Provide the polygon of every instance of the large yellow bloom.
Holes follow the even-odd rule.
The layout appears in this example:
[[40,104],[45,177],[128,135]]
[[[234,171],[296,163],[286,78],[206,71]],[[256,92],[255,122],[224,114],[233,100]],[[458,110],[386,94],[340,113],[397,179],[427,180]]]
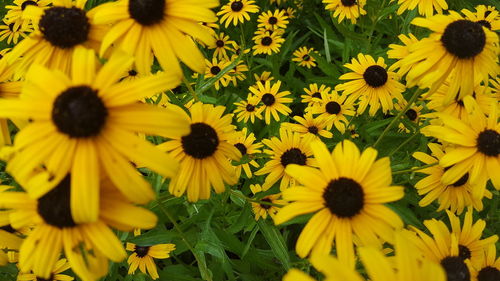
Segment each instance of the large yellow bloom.
[[190,113],[191,131],[187,134],[177,137],[158,146],[161,150],[168,151],[180,162],[180,170],[172,179],[169,185],[169,192],[175,196],[180,197],[187,191],[187,197],[190,202],[195,202],[201,199],[210,199],[211,187],[213,187],[216,193],[223,193],[226,189],[225,184],[233,185],[238,182],[238,178],[235,169],[231,164],[230,160],[234,160],[239,161],[241,154],[239,150],[233,145],[229,141],[234,133],[235,126],[231,125],[232,114],[223,115],[225,108],[224,106],[214,106],[209,104],[195,103],[189,109]]
[[404,74],[408,69],[407,64],[412,66],[407,74],[406,79],[409,87],[417,85],[421,88],[430,88],[430,93],[434,93],[448,77],[452,77],[445,102],[449,104],[457,95],[460,99],[467,95],[472,95],[475,86],[481,83],[481,81],[488,82],[489,76],[496,77],[500,71],[498,64],[498,55],[499,51],[498,36],[493,32],[479,23],[468,20],[451,10],[449,15],[438,15],[428,18],[417,18],[412,21],[414,25],[430,29],[433,33],[429,36],[410,46],[410,54],[401,60],[399,74]]
[[157,219],[154,213],[142,208],[134,206],[107,181],[103,181],[99,194],[98,219],[90,223],[77,223],[73,218],[71,210],[71,194],[73,189],[70,185],[74,176],[68,175],[54,189],[37,199],[33,199],[27,194],[23,192],[3,192],[0,198],[0,207],[10,210],[9,219],[13,228],[33,227],[33,231],[28,234],[19,251],[19,264],[21,272],[27,272],[31,270],[39,277],[48,279],[62,252],[68,260],[74,272],[84,281],[94,281],[106,274],[108,266],[108,259],[119,262],[127,256],[121,242],[109,226],[122,231],[130,231],[136,228],[150,229],[156,225]]
[[310,252],[328,254],[331,250],[334,239],[337,253],[340,260],[350,267],[354,267],[354,253],[353,244],[355,240],[358,245],[372,245],[381,248],[380,241],[393,241],[394,229],[402,228],[403,224],[397,214],[382,204],[401,199],[404,194],[403,187],[397,186],[390,186],[392,180],[389,159],[385,157],[376,161],[377,151],[372,148],[367,148],[362,154],[352,141],[345,140],[337,145],[331,154],[327,149],[326,145],[319,141],[312,141],[311,147],[320,170],[307,166],[288,165],[285,172],[303,185],[284,190],[282,199],[293,202],[280,210],[275,219],[276,224],[280,224],[302,214],[314,213],[299,236],[296,246],[296,252],[301,257],[307,256]]
[[101,55],[113,45],[136,57],[136,66],[139,73],[149,73],[153,62],[153,55],[155,56],[164,70],[182,77],[182,71],[178,59],[198,73],[203,73],[205,68],[204,57],[191,37],[201,41],[206,45],[215,45],[215,40],[211,33],[201,26],[198,22],[204,22],[209,23],[214,22],[218,19],[210,9],[219,6],[219,0],[196,0],[192,1],[180,0],[118,0],[120,1],[106,3],[97,7],[93,19],[93,23],[104,24],[114,24],[104,37],[100,50]]
[[[30,119],[32,122],[21,130],[17,135],[14,143],[15,153],[6,168],[27,191],[33,198],[38,198],[46,193],[56,185],[71,171],[72,177],[71,210],[76,222],[93,222],[98,218],[99,195],[99,178],[101,173],[106,174],[125,196],[134,202],[145,203],[154,198],[155,194],[150,185],[136,170],[130,162],[148,167],[164,176],[174,176],[179,165],[173,158],[159,152],[153,145],[138,137],[136,133],[152,134],[168,137],[181,136],[189,131],[188,119],[175,111],[137,102],[147,95],[151,95],[175,87],[178,82],[177,77],[166,75],[153,75],[128,82],[117,83],[123,73],[131,66],[133,58],[118,55],[112,58],[96,73],[97,64],[94,52],[83,48],[76,48],[74,52],[71,78],[57,71],[52,71],[35,64],[26,75],[26,85],[18,99],[0,99],[0,116],[5,117]],[[44,166],[44,172],[33,175],[34,170]]]

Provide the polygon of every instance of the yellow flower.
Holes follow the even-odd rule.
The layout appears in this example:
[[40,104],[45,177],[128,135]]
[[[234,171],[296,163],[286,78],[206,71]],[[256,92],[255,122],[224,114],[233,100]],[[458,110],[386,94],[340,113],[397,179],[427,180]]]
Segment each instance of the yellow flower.
[[333,12],[332,17],[337,18],[338,16],[338,23],[342,22],[344,19],[348,19],[354,24],[356,24],[357,20],[361,15],[365,15],[366,11],[363,9],[366,4],[366,0],[323,0],[323,3],[326,4],[325,9]]
[[249,88],[250,92],[260,99],[263,104],[258,111],[260,113],[264,112],[264,119],[266,124],[270,124],[271,120],[271,115],[273,116],[275,121],[279,122],[280,118],[279,117],[278,112],[282,114],[287,115],[292,112],[290,108],[285,104],[291,103],[294,99],[286,97],[292,94],[288,91],[279,92],[281,84],[281,80],[276,82],[271,85],[270,81],[266,81],[265,84],[258,82],[256,86],[250,86]]
[[141,246],[131,243],[126,243],[126,250],[134,252],[128,258],[127,262],[130,266],[127,274],[134,274],[138,267],[143,274],[149,274],[151,278],[155,280],[159,278],[154,258],[159,259],[165,259],[170,257],[170,252],[175,250],[175,244],[158,244],[150,246]]
[[446,0],[391,0],[391,2],[398,1],[399,8],[397,12],[398,15],[401,15],[404,11],[409,10],[414,10],[418,5],[418,13],[423,16],[428,17],[433,16],[434,12],[441,14],[448,9],[448,4],[447,6]]
[[394,229],[402,228],[403,224],[397,214],[382,204],[395,201],[403,197],[404,193],[402,186],[391,186],[391,171],[388,157],[376,160],[377,152],[374,148],[367,148],[362,154],[353,142],[346,140],[338,144],[331,153],[321,141],[316,140],[311,143],[311,147],[318,165],[320,169],[296,165],[289,165],[285,168],[287,174],[298,181],[301,185],[287,189],[282,192],[283,199],[292,202],[281,209],[275,219],[275,224],[281,224],[297,216],[304,214],[314,213],[302,231],[296,244],[296,251],[299,257],[305,257],[311,253],[326,254],[330,253],[334,239],[338,258],[349,267],[354,267],[354,253],[353,244],[355,240],[358,245],[370,245],[381,247],[381,241],[393,241]]
[[221,24],[225,24],[226,29],[230,24],[232,22],[236,26],[239,22],[243,23],[246,20],[250,20],[250,16],[249,13],[255,13],[259,11],[259,7],[256,5],[254,0],[230,0],[227,4],[223,6],[217,14],[218,16],[222,16],[220,19]]
[[311,52],[314,52],[314,48],[300,47],[300,48],[296,50],[293,54],[294,58],[291,60],[297,62],[299,66],[307,67],[309,69],[316,66],[316,62],[315,58],[311,56]]

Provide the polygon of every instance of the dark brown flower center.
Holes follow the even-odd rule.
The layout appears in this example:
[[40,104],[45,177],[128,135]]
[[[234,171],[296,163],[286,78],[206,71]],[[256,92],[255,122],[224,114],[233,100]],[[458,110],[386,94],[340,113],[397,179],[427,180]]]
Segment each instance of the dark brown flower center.
[[267,106],[271,106],[275,103],[276,99],[275,99],[274,95],[270,94],[271,93],[267,93],[262,96],[261,101]]
[[129,76],[132,76],[133,77],[137,75],[138,74],[136,70],[129,70],[128,72]]
[[166,5],[165,0],[129,0],[128,9],[131,19],[132,17],[135,21],[144,26],[150,26],[156,24],[160,22],[164,19],[165,13],[165,9]]
[[216,46],[219,48],[221,48],[225,46],[225,44],[223,40],[217,40],[216,42]]
[[71,177],[68,175],[55,187],[44,195],[38,199],[37,209],[38,213],[43,219],[48,224],[59,228],[72,227],[76,226],[71,214],[70,202],[71,186],[70,188],[71,181]]
[[409,120],[411,121],[415,121],[417,119],[418,115],[418,114],[414,109],[410,109],[405,113]]
[[468,268],[464,261],[461,257],[454,256],[452,257],[447,257],[442,260],[441,259],[441,264],[445,271],[447,276],[447,281],[470,281],[470,273]]
[[486,35],[481,24],[467,20],[458,20],[449,24],[446,28],[441,38],[441,42],[448,52],[461,59],[466,59],[474,57],[482,52],[486,43]]
[[459,257],[463,259],[463,260],[470,259],[471,257],[471,252],[468,247],[461,245],[459,245]]
[[355,5],[356,4],[356,0],[341,0],[342,5],[345,6],[350,7]]
[[327,113],[332,114],[336,114],[340,113],[341,109],[341,108],[340,104],[334,101],[330,101],[325,105],[325,109]]
[[486,20],[479,20],[481,21],[477,21],[477,23],[491,30],[492,27],[490,22]]
[[372,87],[375,88],[383,86],[387,82],[388,78],[388,76],[387,72],[382,66],[376,65],[372,65],[367,68],[363,74],[363,77],[367,84]]
[[274,25],[278,22],[278,19],[276,17],[272,16],[271,16],[268,21],[269,24]]
[[[270,209],[273,206],[266,204],[260,204],[260,207],[266,210]],[[264,198],[260,200],[265,202],[269,203],[272,203],[271,199],[267,197]]]
[[319,131],[318,128],[319,127],[313,126],[309,126],[308,128],[308,132],[312,133],[313,134],[317,135]]
[[310,56],[307,54],[305,55],[301,58],[305,61],[309,61],[310,60]]
[[316,92],[312,94],[312,97],[317,98],[321,98],[321,93],[320,92]]
[[51,43],[54,46],[61,48],[71,48],[79,44],[81,44],[87,41],[90,29],[90,24],[85,11],[75,7],[68,8],[64,7],[52,7],[45,10],[39,22],[39,27],[45,39]]
[[495,157],[499,155],[500,153],[500,134],[494,130],[488,129],[486,130],[481,132],[476,140],[477,145],[476,145],[478,150],[482,153],[488,156]]
[[283,153],[280,159],[281,161],[282,166],[285,167],[290,164],[306,165],[307,156],[299,149],[297,148],[291,148]]
[[60,94],[54,101],[52,112],[52,120],[59,131],[72,137],[90,137],[98,135],[105,124],[108,115],[108,111],[100,97],[98,96],[97,91],[87,86],[79,86],[69,88]]
[[243,3],[240,1],[233,1],[235,2],[231,3],[231,10],[235,12],[238,12],[242,10],[243,8]]
[[191,125],[191,130],[190,134],[181,138],[182,146],[185,153],[195,158],[199,159],[203,159],[213,155],[216,151],[219,144],[219,139],[216,131],[210,125],[203,123],[195,123]]
[[238,143],[233,145],[239,150],[242,155],[243,156],[247,154],[247,150],[246,146],[242,143]]
[[134,252],[136,253],[139,258],[141,258],[145,257],[148,253],[149,252],[150,246],[140,246],[136,245],[135,248]]
[[496,281],[500,280],[500,272],[497,268],[490,266],[488,266],[480,270],[477,277],[478,281]]
[[21,5],[21,10],[24,11],[27,6],[31,5],[38,6],[38,5],[35,1],[27,0],[29,1],[24,1]]
[[247,104],[245,108],[247,110],[245,111],[251,112],[255,111],[255,106],[251,104]]
[[210,73],[214,75],[217,75],[221,70],[219,66],[212,66],[210,69]]
[[262,37],[261,43],[263,46],[267,46],[271,45],[273,41],[271,37],[267,36],[263,38]]
[[363,209],[364,203],[364,191],[360,184],[349,178],[342,177],[331,181],[326,188],[323,194],[323,198],[325,202],[325,206],[331,211],[331,213],[341,218],[350,218],[358,214]]

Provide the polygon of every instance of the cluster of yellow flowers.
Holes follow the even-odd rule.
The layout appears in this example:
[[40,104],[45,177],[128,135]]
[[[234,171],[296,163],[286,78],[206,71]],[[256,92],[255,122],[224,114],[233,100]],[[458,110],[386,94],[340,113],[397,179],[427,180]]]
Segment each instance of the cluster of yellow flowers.
[[[155,200],[159,192],[187,198],[188,202],[211,199],[211,193],[226,193],[226,188],[251,179],[251,204],[256,220],[270,216],[275,224],[280,225],[301,215],[312,214],[297,240],[296,255],[309,260],[328,280],[357,281],[366,280],[354,271],[357,254],[372,281],[400,280],[421,281],[431,276],[437,281],[486,281],[500,274],[500,259],[496,259],[496,235],[481,239],[486,221],[473,219],[473,212],[483,210],[483,199],[494,196],[487,186],[500,190],[500,84],[498,63],[500,18],[494,7],[478,6],[475,11],[441,13],[448,8],[444,0],[398,0],[398,14],[417,8],[422,16],[414,19],[411,24],[428,29],[430,34],[420,39],[412,34],[398,36],[404,45],[391,44],[386,56],[397,61],[389,67],[383,58],[361,53],[349,60],[335,87],[309,82],[300,98],[270,72],[251,67],[255,56],[279,54],[288,26],[305,4],[297,0],[291,7],[263,11],[256,20],[253,53],[245,44],[245,28],[241,28],[241,43],[228,32],[229,25],[242,25],[262,9],[255,0],[230,0],[219,8],[219,0],[117,0],[86,9],[87,0],[14,0],[0,26],[0,39],[15,46],[0,51],[0,158],[8,163],[5,169],[21,187],[0,185],[0,265],[16,261],[23,278],[73,280],[63,273],[70,268],[83,281],[94,281],[108,274],[108,261],[121,262],[130,250],[129,275],[138,269],[155,279],[160,277],[153,258],[168,258],[175,244],[144,245],[126,244],[113,232],[155,228],[158,216],[143,206]],[[389,130],[398,125],[406,133],[422,134],[437,141],[428,143],[431,153],[415,152],[412,156],[426,165],[409,171],[428,175],[415,184],[422,208],[438,200],[438,211],[446,210],[451,227],[435,219],[423,222],[432,236],[415,227],[408,227],[389,204],[404,197],[404,187],[393,185],[389,156],[377,159],[379,152],[375,149]],[[372,146],[361,150],[353,141],[358,135],[352,120],[364,114],[373,119],[379,113],[396,115]],[[365,14],[366,0],[322,0],[334,18],[354,22]],[[305,71],[313,71],[319,62],[319,52],[304,45],[293,53],[293,60]],[[237,85],[243,81],[252,85],[227,98],[224,107],[218,100],[206,102],[203,92]],[[293,269],[283,277],[285,281],[314,280],[301,271]],[[143,174],[158,176],[160,184],[153,187]],[[394,246],[394,259],[387,256],[386,242]],[[407,101],[403,94],[413,87],[417,88]],[[182,81],[187,93],[177,93]],[[335,141],[333,148],[326,145],[324,139]],[[246,74],[260,71],[251,80]],[[466,210],[462,224],[458,216]],[[333,248],[338,258],[329,256]]]

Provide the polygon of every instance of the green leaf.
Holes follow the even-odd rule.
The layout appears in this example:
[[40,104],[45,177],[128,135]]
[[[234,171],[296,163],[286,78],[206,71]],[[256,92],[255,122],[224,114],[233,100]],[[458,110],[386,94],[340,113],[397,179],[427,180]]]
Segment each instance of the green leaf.
[[287,249],[286,244],[281,234],[275,226],[270,225],[263,220],[258,220],[257,224],[260,230],[267,242],[270,246],[272,251],[276,257],[282,264],[285,270],[291,269],[290,258]]

